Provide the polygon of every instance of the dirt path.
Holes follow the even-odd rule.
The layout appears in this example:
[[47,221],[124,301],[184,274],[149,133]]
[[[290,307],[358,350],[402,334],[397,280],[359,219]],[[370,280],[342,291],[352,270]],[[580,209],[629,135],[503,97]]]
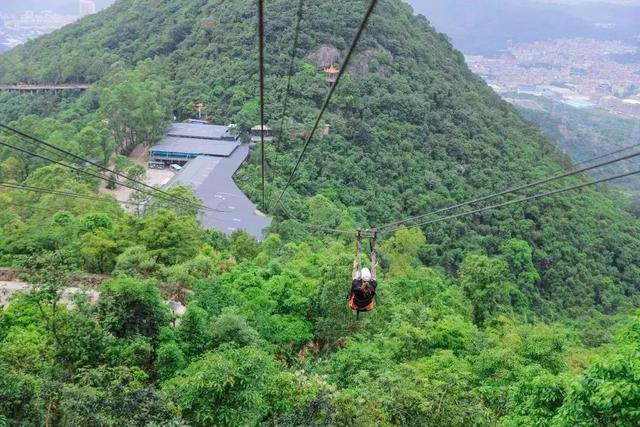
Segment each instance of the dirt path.
[[[169,169],[147,169],[144,179],[142,181],[151,186],[163,186],[176,174]],[[129,157],[132,161],[146,167],[149,155],[149,148],[141,144],[140,143],[132,152]],[[106,188],[106,181],[101,187],[101,192],[113,195],[117,200],[124,201],[128,201],[130,196],[133,191],[129,188],[118,185],[115,190],[110,190]],[[125,210],[131,208],[131,206],[125,206]]]
[[149,156],[149,147],[148,147],[140,143],[132,152],[129,157],[133,161],[141,165],[146,166]]
[[[28,292],[34,285],[18,281],[0,281],[0,310],[6,308],[9,304],[11,297],[17,293],[22,292]],[[84,293],[88,296],[89,302],[93,304],[97,303],[100,295],[97,291],[90,289],[85,289],[78,287],[67,287],[63,292],[59,301],[69,308],[75,308],[74,297],[75,295]],[[165,301],[174,316],[178,318],[182,317],[186,313],[186,308],[183,303],[172,298]],[[174,326],[178,324],[180,320],[174,321]]]
[[[15,294],[19,292],[27,292],[34,286],[27,283],[18,281],[0,281],[0,308],[6,307],[9,303],[10,298]],[[99,293],[93,290],[88,290],[77,287],[69,287],[64,290],[61,297],[61,302],[70,307],[74,305],[73,300],[73,296],[80,293],[84,293],[88,295],[90,301],[94,303],[98,301]]]

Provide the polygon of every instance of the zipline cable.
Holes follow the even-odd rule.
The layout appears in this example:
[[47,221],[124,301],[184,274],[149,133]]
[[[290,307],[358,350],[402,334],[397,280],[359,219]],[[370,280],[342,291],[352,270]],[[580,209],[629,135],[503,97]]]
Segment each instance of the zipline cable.
[[[379,231],[385,234],[394,232],[404,227],[393,227],[389,230],[390,225],[396,225],[413,220],[415,220],[442,213],[455,209],[510,193],[546,183],[559,179],[568,177],[583,172],[640,156],[640,152],[606,162],[566,173],[533,183],[525,185],[503,192],[494,194],[455,205],[435,211],[423,215],[384,225],[384,229]],[[448,219],[457,218],[461,216],[469,215],[526,201],[590,186],[635,175],[637,175],[640,171],[636,171],[619,175],[613,177],[574,186],[537,195],[467,212],[416,224],[412,224],[412,226],[421,225],[426,225]],[[303,222],[293,217],[283,203],[279,203],[281,208],[290,219],[304,226],[336,234],[353,234],[354,231],[350,231],[340,230],[317,226]],[[617,153],[617,151],[598,157],[599,158],[606,157]],[[632,146],[626,148],[629,149],[634,147]]]
[[139,203],[120,201],[116,199],[109,199],[96,196],[86,195],[75,193],[30,186],[5,182],[0,182],[0,187],[9,188],[11,189],[29,191],[39,193],[57,195],[61,196],[95,201],[107,203],[120,203],[135,206],[143,206]]
[[[33,144],[33,140],[25,138],[18,134],[13,134],[9,131],[3,128],[3,124],[0,122],[0,132],[2,132],[6,135],[11,138],[12,137],[19,138],[18,141],[28,143],[24,145],[26,149],[32,148],[31,147],[32,142]],[[41,144],[38,148],[43,154],[52,156],[60,161],[64,160],[64,155],[59,152]],[[33,146],[34,150],[37,147]],[[10,139],[8,142],[12,142]]]
[[407,218],[382,225],[377,229],[381,230],[401,224],[422,219],[423,218],[436,215],[498,197],[510,194],[545,184],[599,168],[616,163],[638,157],[640,156],[640,151],[632,154],[590,166],[581,168],[526,184],[518,186],[499,192],[456,204],[427,213]]
[[[471,215],[512,205],[526,202],[570,191],[577,190],[607,182],[640,174],[640,170],[626,173],[573,186],[538,194],[531,196],[513,200],[507,202],[478,209],[461,213],[414,224],[411,226],[423,226]],[[382,232],[385,234],[390,234],[406,227],[402,226]]]
[[370,18],[377,4],[377,0],[371,0],[357,31],[356,35],[348,51],[342,66],[338,73],[336,80],[332,85],[326,98],[322,106],[319,114],[304,144],[301,152],[283,190],[281,192],[275,205],[279,205],[283,197],[287,190],[291,185],[295,177],[297,171],[302,161],[310,143],[331,100],[336,89],[350,62],[352,56],[366,28]]
[[[287,116],[292,85],[292,79],[294,72],[296,55],[299,43],[299,37],[304,8],[305,0],[300,0],[298,6],[296,22],[294,33],[293,47],[291,52],[288,73],[287,83],[283,100],[281,121],[279,130],[280,132],[280,138],[284,139],[285,132],[284,131],[284,125],[286,117]],[[275,189],[275,173],[274,171],[277,166],[278,156],[278,150],[276,150],[274,160],[271,169],[273,175],[272,186]],[[269,204],[272,203],[270,199]]]
[[[129,177],[117,171],[110,169],[92,161],[84,158],[52,144],[41,139],[28,134],[22,131],[0,123],[0,129],[13,133],[25,139],[39,144],[82,162],[95,167],[103,171],[125,179],[135,184],[174,199],[180,200],[193,206],[196,207],[196,204],[182,197],[178,197],[166,191],[157,188],[138,180]],[[138,189],[119,183],[119,185],[147,194]],[[58,162],[53,160],[38,156],[39,157],[52,162]],[[108,182],[108,178],[104,179],[100,178]],[[67,166],[59,162],[57,163],[65,166]],[[223,212],[218,210],[213,210],[217,212]],[[213,208],[207,208],[207,210],[211,210]]]
[[[4,146],[33,157],[39,158],[54,164],[56,164],[69,169],[104,181],[109,182],[109,179],[100,175],[66,164],[27,150],[0,141],[0,146]],[[122,183],[118,184],[122,186],[141,193],[153,198],[157,198],[161,200],[173,202],[180,205],[195,207],[206,210],[223,213],[228,212],[219,210],[195,203],[187,203],[169,199],[157,195]],[[174,197],[170,194],[169,192],[169,197]]]
[[640,147],[640,143],[629,146],[625,147],[624,147],[612,152],[582,161],[574,164],[574,166],[578,166],[598,160],[609,157],[613,155],[618,154],[631,149]]
[[3,202],[4,206],[5,205],[21,208],[32,209],[38,211],[46,212],[50,214],[54,214],[58,212],[60,212],[59,211],[51,209],[38,207],[30,205],[17,203],[13,202]]
[[264,113],[265,109],[264,88],[265,67],[264,66],[264,39],[265,35],[264,30],[264,0],[258,0],[259,53],[259,75],[260,107],[261,137],[261,167],[262,189],[262,196],[264,209],[267,210],[266,201],[265,165],[266,164],[265,155],[265,138],[264,134],[265,130],[265,122]]
[[[338,234],[352,236],[354,235],[355,231],[343,230],[335,229],[327,227],[320,226],[312,224],[306,223],[296,218],[291,213],[285,206],[282,202],[279,205],[285,215],[288,219],[301,225],[308,228],[333,234]],[[372,236],[366,235],[367,238]]]

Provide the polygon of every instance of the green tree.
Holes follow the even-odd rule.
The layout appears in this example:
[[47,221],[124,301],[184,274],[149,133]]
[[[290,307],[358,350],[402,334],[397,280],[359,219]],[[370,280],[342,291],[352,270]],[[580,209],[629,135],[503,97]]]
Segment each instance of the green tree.
[[103,165],[108,165],[115,148],[115,144],[112,137],[108,133],[107,129],[100,124],[99,126],[88,125],[81,130],[77,136],[75,141],[80,147],[84,155],[88,156],[92,161],[101,163]]
[[83,258],[86,270],[92,273],[109,273],[113,271],[118,253],[118,244],[108,232],[103,229],[99,229],[92,232],[86,233],[81,237],[79,253]]
[[143,165],[137,164],[135,164],[128,168],[126,172],[126,176],[131,180],[137,180],[139,181],[144,179],[146,173],[146,169]]
[[71,426],[99,425],[104,426],[130,426],[149,425],[154,422],[162,425],[172,419],[168,408],[152,386],[146,385],[147,377],[145,373],[137,368],[102,366],[94,369],[86,369],[79,372],[74,382],[69,384],[65,384],[60,392],[59,413],[60,425]]
[[532,367],[525,374],[521,381],[515,386],[515,390],[510,399],[510,414],[502,419],[503,425],[510,427],[526,425],[534,425],[542,427],[554,425],[553,419],[564,402],[567,390],[566,380],[547,372]]
[[215,345],[232,344],[239,346],[245,346],[258,344],[259,339],[259,335],[257,331],[249,326],[245,318],[236,314],[227,311],[214,320],[211,327],[212,331],[212,340]]
[[392,238],[384,242],[380,249],[383,253],[389,257],[390,261],[390,274],[391,276],[400,274],[418,266],[418,250],[426,243],[426,239],[422,231],[417,228],[412,229],[402,229],[396,232]]
[[571,388],[558,416],[556,426],[627,425],[631,426],[640,423],[640,388],[638,381],[640,377],[640,323],[640,317],[634,316],[620,331],[616,339],[616,346],[606,355],[602,357],[586,370],[575,385]]
[[167,380],[171,378],[180,370],[186,367],[186,360],[183,351],[177,343],[173,342],[169,342],[160,345],[158,349],[157,356],[155,364],[160,380]]
[[126,71],[116,77],[116,82],[103,90],[100,99],[100,110],[103,117],[108,121],[108,125],[117,144],[118,152],[127,154],[139,144],[149,145],[157,141],[163,134],[169,122],[170,112],[167,88],[168,82],[161,77],[147,74],[139,68],[132,71]]
[[149,277],[161,267],[157,264],[156,257],[149,252],[144,246],[137,245],[128,248],[122,253],[116,257],[116,263],[114,273],[117,275],[122,275],[145,278]]
[[113,173],[111,173],[108,178],[106,188],[110,190],[114,190],[117,189],[117,179],[115,174]]
[[536,287],[541,278],[533,262],[533,252],[531,247],[527,242],[520,240],[512,239],[502,245],[502,254],[509,267],[509,280],[515,285],[513,290],[514,300],[519,311],[527,310],[535,303],[540,305],[540,297]]
[[191,216],[196,217],[203,211],[202,202],[193,192],[189,187],[182,185],[176,185],[165,191],[169,194],[151,199],[146,209],[146,214],[156,214],[162,210],[168,210],[174,212],[178,215],[183,216]]
[[263,351],[248,347],[237,349],[228,348],[207,354],[187,367],[181,375],[164,383],[163,390],[166,396],[175,402],[186,420],[193,426],[216,426],[259,425],[278,404],[273,399],[283,391],[274,389],[285,385],[279,379],[283,374],[278,362],[271,356]]
[[38,393],[42,382],[35,376],[28,374],[19,373],[0,362],[0,412],[5,420],[5,425],[36,425],[43,422],[45,411],[42,402],[38,400]]
[[161,327],[167,324],[169,320],[169,310],[162,300],[159,291],[152,283],[126,278],[105,281],[100,290],[100,296],[97,306],[98,316],[101,324],[113,335],[120,338],[127,338],[139,335],[150,337],[157,337]]
[[138,241],[147,248],[149,255],[162,264],[169,265],[182,262],[196,255],[202,241],[202,234],[196,219],[190,216],[180,216],[171,211],[161,210],[157,214],[146,217],[141,221],[141,229],[138,234]]
[[187,311],[183,317],[177,331],[177,335],[182,342],[185,354],[190,358],[194,358],[213,348],[212,337],[213,332],[209,317],[206,311],[195,303],[191,303],[188,307]]
[[107,214],[103,213],[91,213],[87,214],[80,219],[80,231],[84,233],[89,232],[93,232],[99,230],[106,230],[108,231],[113,229],[113,221],[111,217]]
[[510,313],[510,296],[511,285],[507,280],[508,267],[503,260],[496,258],[492,259],[483,255],[470,255],[463,261],[460,271],[461,282],[466,296],[471,301],[473,308],[473,320],[476,325],[481,326],[488,322],[500,313]]
[[230,248],[231,252],[239,261],[249,259],[254,259],[258,252],[258,247],[257,243],[247,232],[243,231],[237,231],[232,234],[231,239],[231,243]]
[[470,424],[476,426],[490,426],[496,423],[494,415],[473,392],[472,376],[469,364],[447,351],[441,351],[427,359],[422,359],[409,364],[399,365],[387,371],[367,385],[363,377],[358,379],[364,383],[367,396],[374,402],[378,402],[376,406],[382,406],[389,417],[389,425],[418,426],[465,426]]

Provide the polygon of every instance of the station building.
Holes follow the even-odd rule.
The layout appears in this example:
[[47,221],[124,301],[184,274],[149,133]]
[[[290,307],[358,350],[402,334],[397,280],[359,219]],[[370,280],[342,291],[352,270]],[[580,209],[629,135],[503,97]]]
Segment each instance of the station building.
[[230,157],[239,146],[238,136],[234,135],[232,127],[225,126],[205,124],[195,121],[190,123],[174,123],[167,132],[167,136],[150,149],[149,165],[153,167],[174,165],[174,164],[182,166],[199,156],[221,157],[225,158]]
[[205,205],[218,211],[207,210],[200,213],[199,219],[202,226],[208,229],[216,229],[228,235],[242,229],[259,241],[263,239],[265,230],[271,223],[271,219],[259,211],[256,207],[234,182],[233,176],[248,156],[250,149],[249,144],[241,144],[238,137],[233,133],[233,126],[210,125],[197,120],[189,123],[176,123],[172,125],[164,139],[150,149],[149,166],[163,168],[169,166],[180,171],[166,184],[167,189],[177,185],[183,185],[189,187]]

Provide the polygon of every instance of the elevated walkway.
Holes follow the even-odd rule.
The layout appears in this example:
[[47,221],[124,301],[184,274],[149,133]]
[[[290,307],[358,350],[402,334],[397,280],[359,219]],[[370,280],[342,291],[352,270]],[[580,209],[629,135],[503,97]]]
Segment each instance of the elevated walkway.
[[58,92],[59,91],[86,91],[91,85],[83,83],[79,83],[77,84],[27,84],[5,85],[0,85],[0,92],[27,93]]

